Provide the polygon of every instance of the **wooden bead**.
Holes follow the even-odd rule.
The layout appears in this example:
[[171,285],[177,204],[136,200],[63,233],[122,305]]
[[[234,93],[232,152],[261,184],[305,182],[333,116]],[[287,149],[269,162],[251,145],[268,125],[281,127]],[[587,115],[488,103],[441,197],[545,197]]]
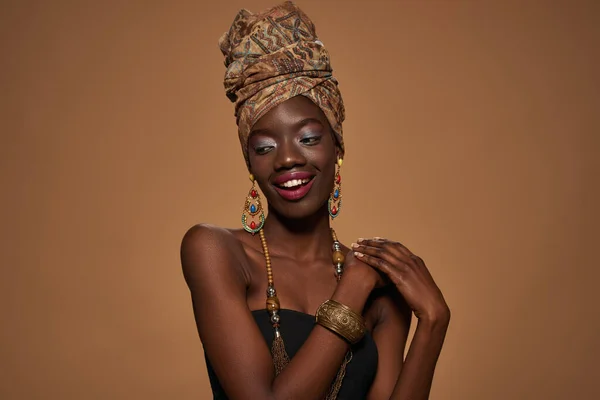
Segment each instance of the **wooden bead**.
[[266,307],[268,311],[278,311],[280,308],[280,303],[277,296],[275,296],[273,297],[267,298],[266,303]]
[[335,251],[333,254],[333,260],[334,264],[339,264],[339,263],[343,264],[345,260],[345,256],[344,255],[341,251]]
[[337,236],[334,230],[332,228],[331,231],[332,237],[335,242],[339,241],[338,240]]

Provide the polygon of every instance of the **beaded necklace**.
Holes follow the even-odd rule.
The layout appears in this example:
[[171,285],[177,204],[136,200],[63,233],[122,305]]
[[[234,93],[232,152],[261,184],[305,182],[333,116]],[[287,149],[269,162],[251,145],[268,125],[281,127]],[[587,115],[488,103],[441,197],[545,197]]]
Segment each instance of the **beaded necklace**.
[[[266,264],[267,278],[267,290],[266,309],[270,315],[270,321],[274,330],[274,338],[271,349],[276,375],[282,372],[289,362],[289,357],[287,354],[280,330],[280,317],[279,312],[280,308],[280,304],[275,287],[274,282],[270,256],[266,240],[263,229],[260,229],[259,234]],[[345,257],[341,250],[341,245],[337,238],[335,231],[331,229],[333,241],[332,249],[333,251],[332,259],[335,269],[335,277],[339,283],[343,272]],[[345,375],[347,364],[352,360],[352,353],[349,349],[325,400],[335,400],[341,387],[342,381]]]

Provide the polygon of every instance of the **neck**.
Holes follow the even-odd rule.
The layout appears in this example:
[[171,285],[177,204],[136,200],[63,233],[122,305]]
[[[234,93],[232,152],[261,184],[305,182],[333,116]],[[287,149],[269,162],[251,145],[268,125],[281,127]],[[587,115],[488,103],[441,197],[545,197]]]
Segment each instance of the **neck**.
[[304,261],[311,261],[323,257],[331,257],[332,236],[327,208],[326,206],[313,215],[300,219],[289,219],[282,216],[270,209],[263,229],[270,251],[274,255],[280,255]]

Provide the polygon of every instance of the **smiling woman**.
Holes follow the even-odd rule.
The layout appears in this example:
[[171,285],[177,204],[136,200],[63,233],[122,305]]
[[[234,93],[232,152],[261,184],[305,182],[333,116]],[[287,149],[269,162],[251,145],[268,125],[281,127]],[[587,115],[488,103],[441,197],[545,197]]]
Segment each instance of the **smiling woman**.
[[[449,308],[422,260],[398,242],[381,238],[359,239],[349,248],[340,243],[329,222],[340,214],[342,201],[341,172],[344,149],[342,130],[345,108],[331,69],[328,52],[316,35],[314,24],[295,4],[287,2],[257,15],[242,9],[220,42],[227,69],[225,79],[226,94],[235,104],[240,140],[252,183],[242,215],[242,229],[223,229],[208,225],[193,226],[184,237],[181,248],[182,268],[191,293],[198,330],[203,345],[215,399],[427,399],[450,317]],[[405,359],[404,353],[412,312],[419,319],[415,335]],[[267,217],[255,185],[260,187],[268,205]]]
[[250,134],[248,159],[253,174],[268,200],[270,207],[270,213],[277,212],[296,218],[304,218],[315,213],[326,201],[331,192],[335,169],[335,160],[340,157],[340,150],[336,147],[335,138],[323,113],[312,101],[303,96],[296,96],[276,106],[255,123]]

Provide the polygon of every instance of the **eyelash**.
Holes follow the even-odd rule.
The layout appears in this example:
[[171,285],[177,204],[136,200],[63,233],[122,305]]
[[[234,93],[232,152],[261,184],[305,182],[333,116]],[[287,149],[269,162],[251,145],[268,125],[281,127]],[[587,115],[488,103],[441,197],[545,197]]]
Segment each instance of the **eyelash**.
[[300,141],[301,143],[309,145],[313,145],[319,143],[321,138],[320,136],[310,136],[308,137],[302,138]]
[[263,146],[259,147],[256,147],[255,149],[255,153],[259,155],[263,155],[270,151],[274,146]]
[[[318,144],[320,142],[321,138],[320,136],[308,136],[310,137],[305,137],[301,139],[300,140],[301,143],[310,146]],[[258,146],[260,147],[255,147],[255,153],[258,155],[263,155],[267,153],[272,150],[275,146]]]

